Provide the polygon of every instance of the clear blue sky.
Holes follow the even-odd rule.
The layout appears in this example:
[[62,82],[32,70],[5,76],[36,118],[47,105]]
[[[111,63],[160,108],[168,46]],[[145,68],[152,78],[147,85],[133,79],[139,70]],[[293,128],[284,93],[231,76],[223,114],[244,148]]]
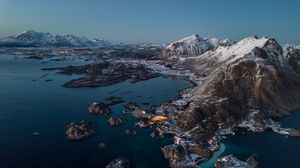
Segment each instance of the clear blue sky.
[[102,37],[111,41],[131,43],[146,42],[160,43],[169,42],[196,33],[204,37],[212,37],[229,38],[236,40],[255,34],[260,36],[265,35],[271,37],[275,37],[280,43],[295,43],[300,44],[300,0],[0,0],[0,37],[14,34],[26,30],[32,30],[63,34],[67,32],[82,36],[97,37]]

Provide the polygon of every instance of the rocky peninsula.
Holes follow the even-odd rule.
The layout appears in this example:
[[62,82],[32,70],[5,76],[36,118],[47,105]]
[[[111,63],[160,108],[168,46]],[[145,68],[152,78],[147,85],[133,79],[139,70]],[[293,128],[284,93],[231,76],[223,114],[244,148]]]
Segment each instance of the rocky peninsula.
[[149,79],[154,78],[160,76],[160,74],[152,71],[152,70],[147,68],[142,65],[135,65],[131,64],[106,62],[99,63],[91,64],[80,66],[70,66],[64,67],[48,68],[44,68],[41,70],[58,70],[58,73],[70,75],[75,74],[84,74],[87,76],[76,79],[73,79],[63,85],[64,87],[71,88],[90,87],[94,87],[105,86],[117,83],[130,79],[130,83],[135,83],[140,81]]

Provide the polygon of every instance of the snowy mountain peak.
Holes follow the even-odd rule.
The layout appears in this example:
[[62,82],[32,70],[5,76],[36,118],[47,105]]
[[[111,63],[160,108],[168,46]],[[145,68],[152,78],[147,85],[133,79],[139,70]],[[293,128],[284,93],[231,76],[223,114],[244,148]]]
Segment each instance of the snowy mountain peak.
[[210,43],[204,39],[199,36],[198,34],[194,34],[194,35],[186,37],[180,40],[174,42],[170,44],[165,48],[164,53],[163,55],[167,57],[168,58],[176,58],[189,57],[197,55],[202,54],[207,51],[215,47]]
[[21,33],[16,35],[15,38],[16,39],[29,43],[40,43],[48,40],[54,36],[49,33],[37,32],[33,30],[28,30],[30,31],[25,31]]

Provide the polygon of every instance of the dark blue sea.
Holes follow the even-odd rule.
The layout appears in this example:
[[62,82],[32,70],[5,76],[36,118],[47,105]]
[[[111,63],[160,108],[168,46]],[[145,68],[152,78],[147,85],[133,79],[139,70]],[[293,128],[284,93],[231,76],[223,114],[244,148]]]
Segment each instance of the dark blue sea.
[[[122,113],[123,106],[119,104],[112,107],[113,109],[113,116],[122,116],[128,119],[127,124],[119,127],[111,127],[107,126],[107,117],[99,116],[91,116],[86,111],[87,105],[94,101],[104,101],[104,98],[110,95],[121,97],[125,100],[140,103],[147,102],[151,105],[158,105],[178,96],[178,91],[191,86],[190,83],[182,80],[160,77],[153,79],[132,84],[127,81],[106,87],[70,89],[62,87],[62,84],[73,78],[79,77],[78,75],[68,76],[49,71],[41,71],[41,68],[85,64],[89,62],[78,59],[62,61],[57,62],[48,60],[39,60],[25,59],[21,57],[7,56],[0,56],[0,168],[95,168],[100,168],[104,167],[112,160],[121,156],[131,160],[135,163],[137,168],[158,168],[168,167],[168,163],[164,160],[160,147],[172,143],[172,138],[158,139],[151,138],[150,135],[154,128],[146,129],[142,129],[134,127],[135,119],[130,115]],[[70,142],[65,139],[64,131],[67,124],[73,121],[79,121],[82,120],[88,120],[92,122],[92,127],[96,129],[97,135],[79,142]],[[122,134],[125,129],[136,129],[137,135],[128,136]],[[108,148],[103,150],[99,149],[98,145],[101,141],[108,144]]]

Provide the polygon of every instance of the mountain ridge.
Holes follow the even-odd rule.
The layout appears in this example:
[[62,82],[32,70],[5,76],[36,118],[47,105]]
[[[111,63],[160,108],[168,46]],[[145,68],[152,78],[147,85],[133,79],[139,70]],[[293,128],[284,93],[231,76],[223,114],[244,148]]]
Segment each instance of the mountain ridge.
[[9,47],[99,47],[108,46],[113,44],[103,39],[95,39],[83,37],[76,36],[67,32],[65,35],[57,35],[59,34],[54,35],[48,32],[44,33],[45,32],[38,32],[33,30],[29,30],[21,33],[16,34],[15,36],[11,36],[5,37],[0,39],[0,46]]

